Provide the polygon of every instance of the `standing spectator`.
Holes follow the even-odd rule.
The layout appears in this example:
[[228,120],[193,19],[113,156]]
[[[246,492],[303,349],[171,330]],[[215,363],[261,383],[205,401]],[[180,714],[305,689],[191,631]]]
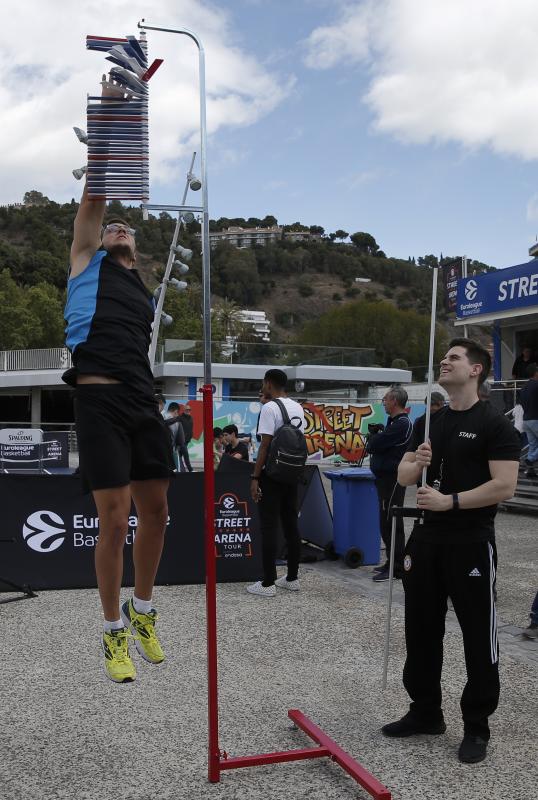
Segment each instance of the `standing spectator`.
[[249,461],[248,445],[244,441],[240,441],[238,437],[238,430],[237,425],[231,424],[223,427],[224,453],[236,459]]
[[[266,476],[264,469],[270,446],[275,434],[284,423],[282,413],[275,399],[281,400],[293,425],[299,423],[301,430],[305,429],[304,409],[295,401],[287,397],[285,392],[287,381],[286,373],[279,369],[270,369],[265,374],[262,389],[264,395],[268,395],[271,399],[262,405],[258,426],[258,431],[262,438],[251,478],[251,497],[258,505],[261,529],[262,545],[263,579],[246,588],[249,593],[265,597],[275,597],[277,587],[297,591],[300,587],[298,576],[301,544],[298,526],[298,485],[281,483]],[[287,546],[287,575],[277,579],[275,566],[278,523],[280,519]]]
[[388,737],[407,737],[419,734],[442,735],[446,729],[442,708],[441,676],[447,600],[451,600],[463,634],[467,680],[461,699],[464,733],[457,757],[464,763],[475,763],[485,759],[490,735],[488,718],[497,708],[499,696],[498,649],[495,600],[497,563],[494,526],[497,504],[513,495],[519,467],[520,447],[516,430],[491,404],[478,400],[478,385],[491,368],[491,356],[480,344],[465,338],[453,339],[441,365],[439,382],[449,395],[449,405],[432,422],[429,442],[413,440],[399,467],[398,479],[405,486],[415,484],[426,467],[428,484],[417,490],[417,505],[425,514],[415,525],[405,550],[404,567],[406,659],[402,681],[412,701],[408,713],[399,720],[384,726],[381,731]]
[[177,471],[185,472],[186,469],[180,457],[181,451],[185,444],[185,440],[184,431],[179,419],[179,404],[176,402],[170,402],[168,409],[169,418],[164,421],[169,429],[171,437],[174,459]]
[[[375,425],[365,447],[370,455],[370,467],[375,477],[375,482],[378,494],[381,536],[385,546],[386,562],[376,570],[373,580],[378,583],[390,579],[390,555],[392,522],[389,516],[390,505],[403,505],[406,489],[398,483],[397,476],[398,466],[410,442],[413,427],[406,410],[408,394],[400,385],[389,389],[383,398],[383,405],[388,416],[387,427]],[[394,576],[400,578],[403,571],[403,558],[405,543],[403,519],[398,517],[396,525]]]
[[190,405],[187,403],[183,408],[179,416],[179,420],[183,427],[185,441],[182,447],[180,447],[179,452],[180,463],[190,472],[192,472],[193,468],[191,464],[188,450],[188,446],[193,436],[193,422]]
[[532,348],[526,345],[522,348],[522,353],[515,359],[512,370],[512,378],[515,380],[524,380],[528,378],[527,369],[534,362]]
[[531,621],[529,625],[523,632],[524,636],[529,639],[538,640],[538,591],[532,605],[530,615],[530,619]]
[[161,414],[166,420],[165,403],[165,399],[163,395],[162,394],[158,394],[154,396],[157,401],[160,415]]
[[215,427],[213,430],[213,455],[214,469],[217,470],[220,464],[224,450],[223,445],[223,430],[219,427]]
[[534,363],[527,367],[528,383],[520,390],[520,400],[523,410],[523,429],[527,436],[529,447],[527,455],[526,462],[529,468],[525,474],[529,479],[538,477],[533,465],[538,461],[538,364]]

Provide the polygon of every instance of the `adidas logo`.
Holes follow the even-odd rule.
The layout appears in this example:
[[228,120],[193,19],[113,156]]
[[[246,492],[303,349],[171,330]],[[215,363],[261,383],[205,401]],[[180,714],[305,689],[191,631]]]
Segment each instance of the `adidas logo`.
[[480,571],[476,568],[474,568],[469,574],[469,576],[476,577],[481,577],[481,575]]

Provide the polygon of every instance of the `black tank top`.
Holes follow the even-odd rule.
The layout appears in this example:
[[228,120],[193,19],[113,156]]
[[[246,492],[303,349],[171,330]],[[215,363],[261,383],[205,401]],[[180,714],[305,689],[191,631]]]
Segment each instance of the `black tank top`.
[[154,316],[154,302],[136,270],[127,268],[112,259],[105,250],[99,250],[93,257],[84,271],[68,281],[67,303],[65,308],[66,330],[66,344],[72,353],[73,367],[63,374],[63,381],[75,386],[77,375],[92,374],[115,378],[130,387],[145,394],[154,394],[153,376],[149,362],[148,353]]

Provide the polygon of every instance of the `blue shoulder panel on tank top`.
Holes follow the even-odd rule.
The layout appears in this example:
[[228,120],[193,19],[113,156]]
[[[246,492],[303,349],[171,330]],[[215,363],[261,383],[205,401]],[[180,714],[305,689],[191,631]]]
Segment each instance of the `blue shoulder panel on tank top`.
[[73,352],[79,344],[87,340],[93,318],[95,313],[101,263],[107,252],[99,249],[94,255],[86,268],[76,276],[68,280],[67,299],[64,316],[67,323],[66,332],[66,345]]

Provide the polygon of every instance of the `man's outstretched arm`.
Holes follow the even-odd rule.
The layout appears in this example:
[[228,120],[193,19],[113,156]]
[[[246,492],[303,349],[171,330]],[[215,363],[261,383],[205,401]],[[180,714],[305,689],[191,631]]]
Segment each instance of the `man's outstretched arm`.
[[93,256],[99,248],[101,240],[101,232],[106,205],[106,200],[89,200],[87,193],[87,185],[85,187],[74,223],[74,236],[70,254],[71,278],[81,273],[86,267]]

